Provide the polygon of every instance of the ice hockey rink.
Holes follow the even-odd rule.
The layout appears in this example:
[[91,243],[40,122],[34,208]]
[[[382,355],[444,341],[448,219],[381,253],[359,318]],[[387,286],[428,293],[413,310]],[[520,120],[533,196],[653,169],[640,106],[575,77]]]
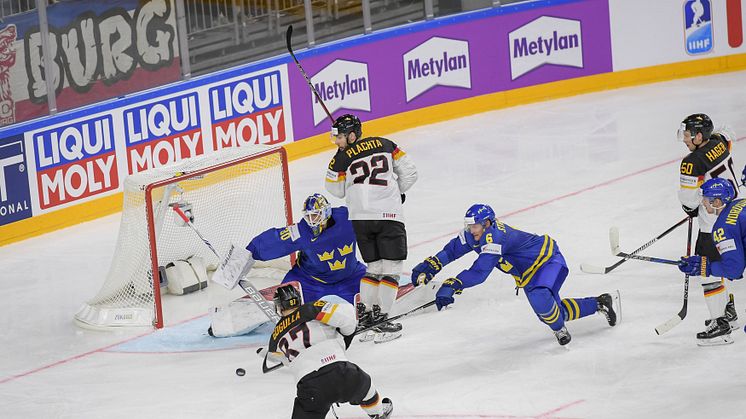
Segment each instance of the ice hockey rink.
[[[480,286],[466,290],[448,310],[423,312],[403,319],[404,337],[386,344],[354,343],[347,355],[372,376],[382,395],[393,399],[395,418],[539,418],[543,419],[638,418],[746,418],[746,336],[742,326],[734,332],[734,345],[698,348],[694,335],[703,329],[707,313],[700,284],[690,284],[688,317],[663,337],[655,334],[654,327],[675,315],[682,306],[684,277],[675,267],[630,260],[606,276],[581,273],[580,262],[606,266],[618,260],[609,254],[608,227],[619,226],[622,250],[632,251],[684,217],[677,199],[678,163],[688,150],[675,138],[679,123],[688,113],[707,112],[717,125],[729,124],[741,140],[746,139],[746,72],[737,72],[614,90],[500,110],[395,133],[388,136],[412,157],[419,170],[419,180],[408,194],[405,206],[410,247],[405,272],[440,248],[462,228],[463,212],[474,202],[490,203],[504,223],[525,231],[550,234],[558,242],[571,270],[562,290],[562,297],[593,296],[616,289],[622,293],[623,321],[613,329],[598,314],[567,324],[574,340],[561,348],[548,327],[537,321],[522,292],[516,297],[513,278],[496,271]],[[206,335],[205,318],[167,317],[168,326],[162,331],[145,330],[102,332],[79,329],[71,319],[81,303],[97,293],[112,259],[119,221],[117,214],[0,248],[0,331],[0,418],[289,418],[295,391],[293,377],[284,369],[264,375],[254,350],[268,338],[264,335],[227,339],[212,345]],[[333,151],[291,162],[290,173],[296,221],[303,198],[323,189],[324,170]],[[644,254],[675,259],[685,253],[686,226],[658,241]],[[746,286],[741,282],[728,282],[729,291],[735,294],[741,325],[746,321]],[[739,176],[746,160],[746,140],[734,144],[735,171]],[[469,266],[475,255],[467,255],[440,273],[442,280]],[[344,405],[335,409],[340,418],[366,417],[359,407]],[[195,294],[181,298],[193,305],[204,305],[205,295]],[[234,375],[239,366],[247,369],[244,377]]]

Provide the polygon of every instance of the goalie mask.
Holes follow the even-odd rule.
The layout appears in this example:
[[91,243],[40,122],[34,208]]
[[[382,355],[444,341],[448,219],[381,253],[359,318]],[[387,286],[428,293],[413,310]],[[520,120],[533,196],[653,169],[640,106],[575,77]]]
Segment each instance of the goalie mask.
[[313,232],[314,236],[320,235],[331,215],[332,210],[330,205],[326,198],[322,195],[317,193],[310,196],[304,201],[303,208],[303,217]]
[[274,294],[273,299],[277,313],[281,316],[284,310],[289,310],[299,308],[302,303],[302,299],[296,288],[291,285],[285,285],[277,288]]

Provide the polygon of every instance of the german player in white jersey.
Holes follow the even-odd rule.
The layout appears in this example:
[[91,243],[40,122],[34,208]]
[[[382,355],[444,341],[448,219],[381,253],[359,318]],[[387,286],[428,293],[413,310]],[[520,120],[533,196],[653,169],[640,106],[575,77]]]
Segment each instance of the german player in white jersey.
[[[348,114],[336,119],[332,129],[332,136],[338,150],[328,167],[325,184],[328,191],[337,198],[345,198],[361,255],[368,267],[360,285],[361,303],[357,306],[361,327],[380,322],[387,317],[395,301],[403,262],[407,257],[407,241],[402,206],[405,200],[405,194],[417,180],[417,169],[409,157],[391,140],[380,137],[363,138],[361,122],[356,116]],[[401,336],[401,323],[385,323],[376,329],[376,342],[394,339]],[[364,340],[375,338],[370,334]]]
[[[724,179],[731,183],[735,192],[734,199],[738,197],[738,185],[733,167],[733,160],[730,152],[735,135],[723,129],[714,132],[714,125],[708,115],[699,113],[690,115],[683,120],[678,131],[678,138],[685,143],[690,152],[682,161],[680,167],[680,185],[678,196],[684,210],[690,217],[697,218],[699,226],[694,255],[705,256],[713,261],[720,260],[720,254],[715,246],[712,234],[713,223],[717,219],[717,215],[708,212],[702,202],[700,187],[708,180],[714,178]],[[703,293],[710,315],[706,323],[707,329],[697,334],[698,343],[702,344],[710,339],[711,328],[709,323],[725,315],[733,328],[737,327],[737,314],[732,294],[727,293],[723,278],[702,278]]]
[[291,419],[324,419],[334,403],[348,403],[361,406],[370,418],[378,419],[389,418],[393,408],[391,400],[387,398],[381,399],[369,375],[355,364],[348,361],[345,352],[357,327],[355,308],[346,302],[334,303],[321,300],[301,305],[301,298],[297,290],[290,284],[277,289],[274,295],[275,307],[281,317],[271,335],[268,348],[268,357],[283,359],[293,373],[297,382],[297,392]]

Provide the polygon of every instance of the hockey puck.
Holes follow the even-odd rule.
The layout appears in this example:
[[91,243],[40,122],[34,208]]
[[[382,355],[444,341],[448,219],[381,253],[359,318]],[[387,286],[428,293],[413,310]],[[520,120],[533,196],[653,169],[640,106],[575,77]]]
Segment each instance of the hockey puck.
[[244,376],[245,374],[245,370],[242,368],[237,368],[235,372],[237,376]]

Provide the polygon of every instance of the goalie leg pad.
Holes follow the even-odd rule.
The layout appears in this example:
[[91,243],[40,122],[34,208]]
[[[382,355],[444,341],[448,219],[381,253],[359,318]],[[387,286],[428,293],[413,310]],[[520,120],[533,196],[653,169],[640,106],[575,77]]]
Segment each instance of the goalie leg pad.
[[248,334],[269,321],[267,317],[263,312],[253,301],[244,298],[231,302],[226,306],[210,308],[211,326],[213,337],[228,337]]
[[166,276],[168,279],[167,288],[169,293],[176,295],[182,295],[197,291],[207,287],[207,279],[208,275],[203,259],[197,256],[194,256],[186,260],[178,260],[168,264],[165,269]]

